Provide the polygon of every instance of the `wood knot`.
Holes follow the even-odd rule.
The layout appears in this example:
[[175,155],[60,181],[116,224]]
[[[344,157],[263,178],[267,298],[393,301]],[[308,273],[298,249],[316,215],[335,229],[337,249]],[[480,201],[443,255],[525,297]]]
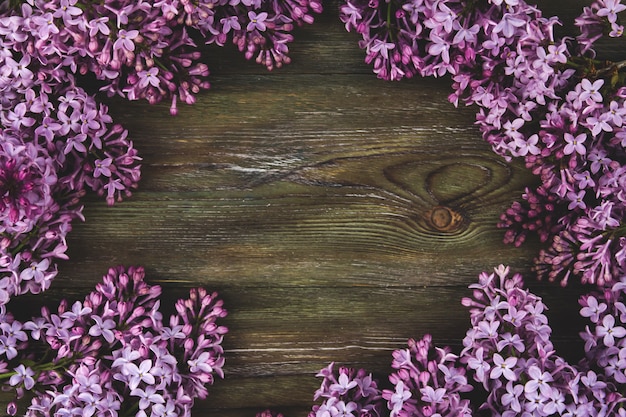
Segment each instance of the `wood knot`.
[[427,222],[431,228],[439,232],[449,233],[458,230],[463,223],[464,219],[460,213],[446,206],[435,206],[425,214]]

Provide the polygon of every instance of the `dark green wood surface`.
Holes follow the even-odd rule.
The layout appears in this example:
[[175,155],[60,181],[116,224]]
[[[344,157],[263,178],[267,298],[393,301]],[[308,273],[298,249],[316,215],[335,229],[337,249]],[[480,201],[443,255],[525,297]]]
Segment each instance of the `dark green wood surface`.
[[[475,108],[455,108],[445,100],[450,91],[448,80],[418,79],[392,83],[376,79],[357,46],[358,36],[344,31],[335,3],[330,3],[314,25],[298,29],[291,45],[293,64],[270,73],[243,58],[233,47],[207,49],[213,89],[201,95],[193,107],[181,107],[179,116],[171,118],[166,105],[152,106],[115,100],[109,102],[114,118],[128,128],[144,160],[142,183],[133,197],[111,208],[94,196],[86,198],[85,223],[75,225],[69,240],[70,261],[64,262],[51,290],[43,296],[27,298],[33,307],[44,299],[83,298],[110,265],[145,265],[150,282],[163,285],[165,304],[171,303],[195,285],[220,292],[230,314],[223,322],[231,329],[224,342],[226,353],[225,380],[217,380],[207,400],[196,403],[195,416],[254,416],[255,412],[270,406],[296,417],[305,417],[319,383],[314,374],[331,361],[383,373],[389,370],[392,349],[404,347],[406,339],[432,333],[436,343],[459,347],[470,318],[459,302],[479,273],[502,263],[527,274],[539,246],[533,241],[521,248],[502,245],[503,232],[495,227],[501,212],[534,180],[518,162],[508,164],[483,143],[473,123]],[[547,301],[559,348],[574,358],[579,353],[576,290],[535,283],[528,273],[528,283]],[[545,0],[539,3],[544,12],[570,21],[587,1]]]

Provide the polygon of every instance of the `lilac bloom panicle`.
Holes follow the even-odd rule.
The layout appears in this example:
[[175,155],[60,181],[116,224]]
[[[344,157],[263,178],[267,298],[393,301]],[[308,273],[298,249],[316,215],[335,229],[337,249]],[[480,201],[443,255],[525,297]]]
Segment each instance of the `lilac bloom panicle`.
[[366,416],[379,416],[383,409],[383,402],[377,381],[363,369],[356,370],[344,367],[340,367],[336,370],[333,362],[327,367],[319,372],[318,376],[323,378],[320,388],[315,392],[314,399],[324,398],[322,405],[314,405],[308,417],[317,417],[328,416],[333,417]]
[[432,338],[429,334],[418,340],[409,340],[408,358],[406,354],[406,350],[394,352],[392,366],[396,370],[389,377],[390,382],[395,385],[395,390],[383,390],[382,397],[387,400],[388,407],[393,410],[392,415],[402,415],[424,409],[443,415],[459,413],[463,415],[471,415],[466,413],[469,408],[469,400],[461,399],[461,394],[473,389],[468,382],[465,373],[465,369],[459,366],[458,357],[450,352],[449,348],[437,348],[432,345]]
[[[63,416],[70,410],[80,410],[84,416],[132,414],[138,416],[189,416],[195,399],[205,397],[216,376],[223,377],[224,358],[221,343],[228,329],[216,323],[227,314],[216,294],[200,289],[190,290],[189,298],[179,300],[169,322],[181,332],[183,337],[171,337],[171,328],[164,326],[163,315],[159,312],[161,287],[146,284],[142,267],[116,267],[110,269],[93,291],[81,302],[69,303],[64,299],[54,311],[44,306],[40,315],[25,323],[16,320],[0,305],[0,349],[0,375],[6,375],[6,387],[13,389],[18,399],[31,400],[26,416],[33,417]],[[48,349],[49,354],[35,362],[33,352]],[[196,361],[198,366],[189,368],[188,361]],[[16,363],[12,369],[8,363]]]
[[108,196],[111,204],[125,196],[130,196],[140,177],[139,157],[122,126],[113,124],[106,107],[97,103],[94,98],[78,87],[70,74],[66,74],[68,85],[42,77],[32,80],[26,90],[10,83],[4,90],[4,102],[0,106],[0,120],[5,125],[0,142],[0,194],[4,196],[0,202],[0,231],[4,237],[0,248],[0,283],[4,278],[15,277],[0,289],[0,303],[7,303],[12,297],[25,293],[38,293],[47,289],[57,274],[57,259],[67,259],[67,236],[74,220],[83,220],[81,198],[89,188],[104,195],[105,180],[114,179],[122,185]]
[[[474,380],[482,385],[486,391],[487,400],[480,408],[490,409],[503,415],[509,415],[508,409],[518,413],[522,410],[551,414],[582,401],[590,402],[593,407],[604,406],[614,408],[622,399],[615,391],[615,386],[607,384],[603,388],[606,395],[611,398],[610,402],[598,398],[597,393],[590,389],[579,389],[575,396],[570,389],[579,381],[586,366],[584,362],[580,369],[575,365],[571,365],[557,355],[551,340],[551,330],[544,312],[546,308],[540,298],[524,288],[521,275],[511,274],[508,268],[500,266],[488,275],[481,274],[480,283],[471,285],[474,290],[473,297],[463,299],[462,304],[469,308],[472,326],[463,341],[464,348],[460,355],[460,362],[466,364]],[[480,332],[479,327],[487,316],[502,323],[494,337],[475,337]],[[494,299],[514,308],[490,309]],[[516,320],[506,319],[515,311],[525,311],[524,315],[516,315]],[[589,314],[594,315],[596,297],[595,301],[587,301],[587,306],[591,306]]]

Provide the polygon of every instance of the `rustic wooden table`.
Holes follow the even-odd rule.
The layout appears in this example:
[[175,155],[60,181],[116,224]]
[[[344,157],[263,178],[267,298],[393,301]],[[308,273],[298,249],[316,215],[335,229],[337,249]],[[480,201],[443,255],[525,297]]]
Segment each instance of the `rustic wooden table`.
[[[503,263],[527,274],[539,245],[532,241],[521,248],[502,245],[503,232],[495,227],[500,214],[534,179],[518,162],[508,163],[494,154],[473,125],[475,108],[455,108],[447,102],[449,80],[418,79],[388,83],[375,78],[357,46],[358,35],[345,32],[334,3],[329,3],[314,25],[296,30],[296,41],[291,45],[293,64],[270,73],[243,58],[233,47],[208,49],[208,63],[212,71],[212,90],[201,95],[194,106],[181,108],[178,117],[170,117],[166,105],[157,106],[113,100],[109,103],[116,120],[128,128],[144,160],[142,183],[133,197],[111,208],[94,196],[86,198],[85,223],[77,224],[70,235],[70,261],[66,261],[46,298],[83,298],[111,265],[145,265],[149,281],[162,285],[166,304],[184,295],[191,286],[202,286],[219,292],[231,314],[222,322],[231,329],[224,342],[226,353],[226,377],[211,388],[209,398],[196,404],[195,415],[248,416],[268,407],[302,417],[309,411],[319,382],[314,374],[331,361],[388,373],[392,350],[403,347],[408,339],[431,333],[436,343],[458,349],[470,319],[460,300],[480,272]],[[577,310],[577,291],[537,282],[528,274],[528,284],[546,299],[555,328],[557,346],[573,357],[579,356]],[[568,22],[588,1],[544,0],[539,3],[546,15],[558,14]]]

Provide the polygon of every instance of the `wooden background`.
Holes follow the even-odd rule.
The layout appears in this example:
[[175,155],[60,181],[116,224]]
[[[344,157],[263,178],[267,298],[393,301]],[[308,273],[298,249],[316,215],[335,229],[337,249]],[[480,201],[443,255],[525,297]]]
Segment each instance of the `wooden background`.
[[[390,83],[376,79],[357,45],[358,35],[346,32],[338,18],[337,3],[329,1],[314,25],[298,29],[291,45],[293,64],[270,73],[243,58],[233,47],[207,49],[207,60],[212,72],[212,90],[201,95],[194,106],[181,108],[179,116],[170,118],[167,107],[112,100],[110,104],[115,120],[127,126],[144,160],[143,179],[135,196],[111,208],[94,196],[86,198],[85,223],[76,224],[69,240],[71,261],[62,263],[60,274],[45,297],[79,299],[90,291],[110,265],[145,265],[149,281],[163,286],[166,305],[185,295],[189,287],[202,286],[220,293],[230,314],[223,322],[227,326],[225,379],[216,381],[208,399],[197,403],[195,416],[249,416],[269,406],[295,417],[306,417],[319,382],[314,373],[332,361],[381,373],[389,372],[392,350],[404,347],[407,339],[431,333],[438,345],[448,344],[458,351],[470,318],[459,302],[480,272],[503,263],[526,274],[539,247],[536,241],[519,248],[502,245],[503,232],[495,227],[500,213],[534,180],[519,163],[506,163],[483,143],[473,123],[475,108],[455,108],[445,100],[450,91],[448,80],[418,79]],[[529,285],[546,299],[558,349],[575,360],[582,350],[578,344],[577,289],[538,283],[527,273]],[[571,20],[588,1],[544,0],[539,3],[546,15],[558,14],[567,22],[564,31],[571,30]]]

